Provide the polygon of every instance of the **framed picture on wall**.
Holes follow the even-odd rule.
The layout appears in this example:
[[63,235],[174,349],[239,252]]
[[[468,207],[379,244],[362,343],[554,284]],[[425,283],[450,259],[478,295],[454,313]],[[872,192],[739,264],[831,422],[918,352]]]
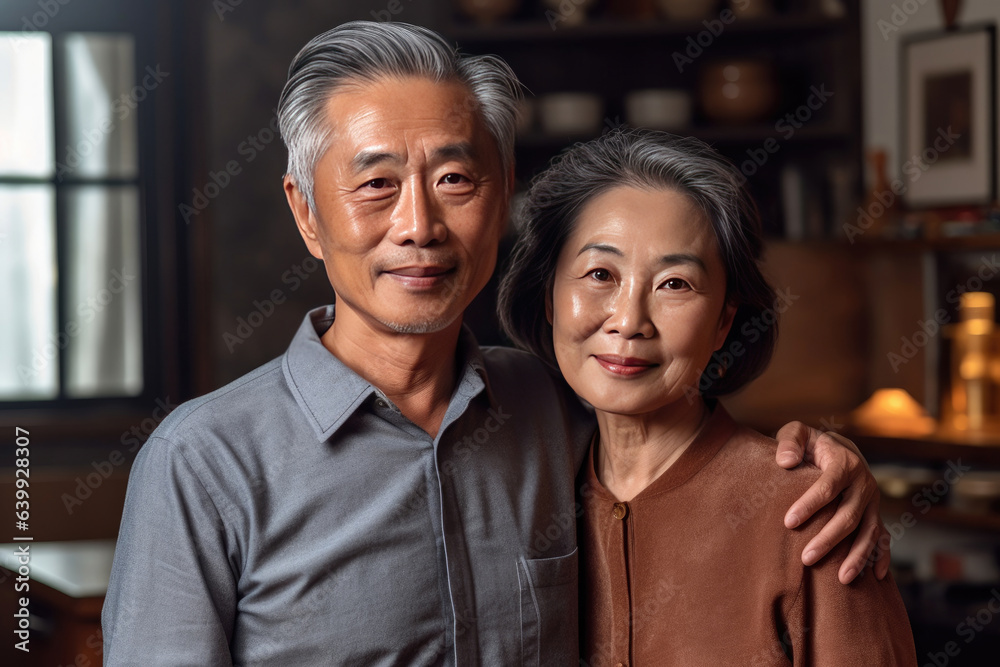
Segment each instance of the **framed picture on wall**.
[[987,24],[943,32],[917,34],[907,38],[902,45],[903,103],[903,127],[901,169],[906,188],[905,198],[908,205],[919,208],[980,204],[992,201],[996,193],[996,130],[995,27]]

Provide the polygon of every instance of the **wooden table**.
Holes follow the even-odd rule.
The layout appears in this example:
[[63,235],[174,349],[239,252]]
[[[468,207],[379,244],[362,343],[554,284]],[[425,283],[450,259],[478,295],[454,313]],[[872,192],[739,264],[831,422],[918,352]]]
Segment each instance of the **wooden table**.
[[[100,615],[108,585],[115,544],[113,540],[64,542],[23,542],[0,545],[0,617],[5,618],[0,660],[3,664],[46,667],[96,667],[102,664],[102,639],[100,623]],[[31,617],[30,654],[15,649],[14,614],[20,606],[17,600],[28,596]],[[19,564],[16,550],[23,545],[29,545],[30,560],[29,591],[16,591]]]

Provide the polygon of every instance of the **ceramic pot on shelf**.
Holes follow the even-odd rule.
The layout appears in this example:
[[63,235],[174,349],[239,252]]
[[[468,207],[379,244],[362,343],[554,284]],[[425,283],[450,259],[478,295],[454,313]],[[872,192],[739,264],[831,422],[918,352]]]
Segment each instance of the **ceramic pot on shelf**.
[[683,21],[698,21],[709,17],[718,5],[718,0],[657,0],[660,10],[664,17],[670,20]]
[[772,0],[729,0],[729,6],[734,15],[739,19],[753,19],[766,17],[773,14],[774,9]]
[[738,124],[759,121],[767,117],[776,108],[779,92],[774,64],[764,60],[745,59],[716,62],[705,66],[700,73],[699,93],[702,109],[706,117],[717,122]]
[[465,15],[477,23],[485,25],[495,23],[508,17],[516,11],[520,4],[520,0],[458,0],[458,6]]
[[546,15],[550,24],[555,30],[559,25],[576,26],[581,25],[586,21],[587,15],[587,11],[597,0],[543,0],[543,4],[556,16],[549,16],[548,11]]

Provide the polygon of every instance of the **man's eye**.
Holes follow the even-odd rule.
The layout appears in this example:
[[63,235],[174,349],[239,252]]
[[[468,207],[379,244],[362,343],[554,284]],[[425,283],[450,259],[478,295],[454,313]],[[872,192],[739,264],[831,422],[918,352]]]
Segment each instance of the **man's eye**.
[[672,278],[666,281],[664,285],[667,289],[674,290],[682,290],[688,288],[689,284],[685,280],[677,278]]
[[610,272],[604,269],[595,269],[589,272],[589,273],[594,279],[602,282],[610,280],[611,276]]
[[376,178],[366,183],[365,186],[374,189],[381,189],[389,187],[389,183],[388,179],[384,178]]
[[463,175],[456,173],[450,173],[441,178],[441,182],[445,184],[456,185],[461,184],[467,180]]

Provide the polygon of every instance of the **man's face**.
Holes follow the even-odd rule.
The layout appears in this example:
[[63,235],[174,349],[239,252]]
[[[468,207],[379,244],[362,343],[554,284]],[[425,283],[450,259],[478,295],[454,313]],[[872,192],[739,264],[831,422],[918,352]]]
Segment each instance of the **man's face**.
[[332,132],[328,149],[317,165],[314,176],[315,212],[287,176],[284,187],[301,233],[312,255],[325,261],[327,273],[336,294],[338,319],[348,310],[375,329],[415,334],[439,331],[458,321],[464,309],[485,285],[495,266],[498,243],[505,226],[508,201],[499,154],[466,88],[457,83],[437,83],[421,78],[388,78],[338,87],[325,107]]

